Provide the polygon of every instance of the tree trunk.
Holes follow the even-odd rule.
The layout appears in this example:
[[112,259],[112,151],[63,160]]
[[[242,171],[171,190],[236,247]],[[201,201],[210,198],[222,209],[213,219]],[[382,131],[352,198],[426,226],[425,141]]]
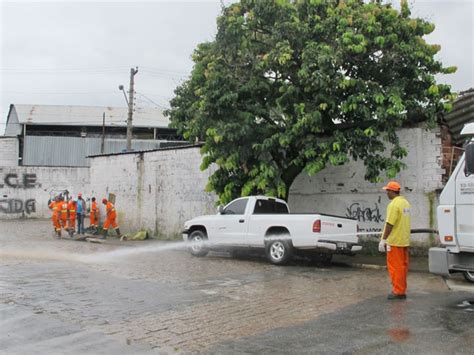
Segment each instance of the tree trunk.
[[286,170],[282,173],[282,179],[285,184],[286,188],[286,195],[282,198],[286,201],[288,201],[290,187],[291,187],[293,183],[297,176],[301,173],[302,169],[302,168],[296,166],[292,166]]

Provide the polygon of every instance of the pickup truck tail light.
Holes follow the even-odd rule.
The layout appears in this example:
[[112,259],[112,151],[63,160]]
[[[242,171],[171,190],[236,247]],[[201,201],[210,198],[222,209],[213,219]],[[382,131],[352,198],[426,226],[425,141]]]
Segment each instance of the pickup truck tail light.
[[313,232],[316,233],[320,233],[321,231],[321,220],[319,219],[317,220],[315,220],[313,224]]

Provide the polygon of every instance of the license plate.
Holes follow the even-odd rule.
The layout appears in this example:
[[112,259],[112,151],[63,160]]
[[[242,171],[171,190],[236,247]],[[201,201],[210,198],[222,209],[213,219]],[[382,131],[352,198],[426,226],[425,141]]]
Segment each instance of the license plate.
[[337,247],[339,248],[343,248],[343,249],[347,248],[347,243],[337,243]]

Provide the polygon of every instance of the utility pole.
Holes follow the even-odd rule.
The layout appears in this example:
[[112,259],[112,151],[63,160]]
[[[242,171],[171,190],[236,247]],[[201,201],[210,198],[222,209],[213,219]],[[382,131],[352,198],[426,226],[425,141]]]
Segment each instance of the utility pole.
[[103,120],[102,129],[101,150],[101,154],[104,154],[105,150],[105,112],[103,112]]
[[127,151],[131,151],[132,129],[133,110],[134,90],[134,77],[138,72],[138,67],[135,68],[137,69],[131,68],[130,73],[130,83],[129,92],[128,109],[127,130],[126,136],[127,140]]

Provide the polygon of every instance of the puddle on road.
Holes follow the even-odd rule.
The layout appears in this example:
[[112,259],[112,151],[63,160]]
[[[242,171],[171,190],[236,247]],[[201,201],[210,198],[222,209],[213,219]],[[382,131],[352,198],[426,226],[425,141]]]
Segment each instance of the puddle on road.
[[65,252],[57,250],[46,250],[36,249],[24,250],[6,249],[0,250],[0,257],[8,257],[26,259],[58,261],[72,261],[86,263],[103,263],[112,262],[118,259],[149,253],[157,253],[175,250],[184,250],[189,246],[183,242],[176,242],[157,245],[151,245],[135,247],[122,248],[110,251],[102,252],[94,252],[91,254],[84,254]]

